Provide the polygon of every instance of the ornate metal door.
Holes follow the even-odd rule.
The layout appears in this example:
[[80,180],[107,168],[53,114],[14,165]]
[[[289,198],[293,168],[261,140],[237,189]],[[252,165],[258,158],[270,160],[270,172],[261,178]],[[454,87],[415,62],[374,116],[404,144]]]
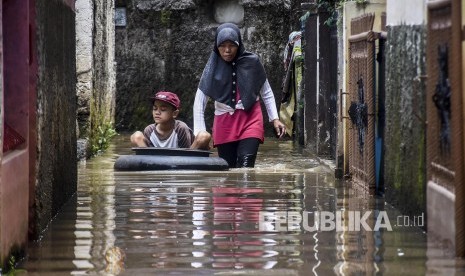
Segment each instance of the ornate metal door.
[[376,185],[375,168],[375,93],[376,51],[375,40],[378,38],[379,34],[372,31],[374,19],[374,14],[367,14],[352,20],[351,25],[351,31],[352,35],[349,39],[349,70],[348,101],[345,105],[348,106],[348,113],[351,123],[348,124],[347,136],[348,140],[349,168],[349,172],[352,176],[352,182],[357,183],[371,194],[375,192]]
[[[455,203],[455,217],[448,217],[455,222],[454,236],[456,255],[464,257],[465,253],[465,211],[464,207],[465,192],[463,180],[464,151],[463,129],[464,127],[462,78],[461,49],[462,37],[460,16],[461,6],[460,0],[441,0],[428,3],[428,29],[427,52],[427,67],[428,79],[426,100],[427,120],[427,172],[428,186],[441,187],[436,189],[455,195],[454,199]],[[430,199],[433,193],[428,187],[428,199]],[[434,202],[430,200],[426,203],[430,207]],[[432,211],[431,219],[436,218]],[[428,224],[436,222],[430,220]]]

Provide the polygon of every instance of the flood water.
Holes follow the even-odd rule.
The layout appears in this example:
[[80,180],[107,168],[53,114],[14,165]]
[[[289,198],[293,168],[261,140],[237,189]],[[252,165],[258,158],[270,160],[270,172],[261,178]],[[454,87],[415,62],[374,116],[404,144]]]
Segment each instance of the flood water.
[[[54,219],[40,241],[30,243],[26,259],[19,265],[32,275],[212,275],[425,275],[427,271],[427,237],[421,227],[406,226],[407,222],[421,224],[423,215],[405,218],[383,200],[367,196],[347,183],[335,180],[332,171],[325,165],[321,165],[311,156],[306,156],[289,141],[268,140],[260,149],[255,168],[217,172],[211,171],[179,171],[117,172],[112,169],[118,154],[131,154],[127,135],[119,135],[105,154],[79,164],[78,192]],[[117,246],[125,253],[124,263],[108,263],[105,259],[106,251]],[[312,229],[316,222],[320,221],[318,229]]]

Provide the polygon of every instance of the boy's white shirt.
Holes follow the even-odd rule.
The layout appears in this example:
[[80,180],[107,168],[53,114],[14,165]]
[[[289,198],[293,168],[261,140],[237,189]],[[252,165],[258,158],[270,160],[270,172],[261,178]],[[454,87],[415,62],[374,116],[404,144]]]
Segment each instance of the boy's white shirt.
[[150,140],[152,143],[154,147],[171,148],[178,148],[178,140],[177,133],[174,131],[172,131],[171,135],[166,139],[161,141],[153,130],[150,136]]
[[[196,93],[193,110],[194,131],[194,135],[197,135],[201,131],[206,130],[204,115],[204,113],[209,97],[204,94],[203,91],[198,88]],[[267,78],[260,91],[260,95],[265,105],[267,111],[268,117],[270,122],[274,120],[279,118],[276,106],[274,95],[270,85]],[[215,107],[215,115],[221,115],[225,113],[229,113],[232,115],[236,109],[244,109],[241,101],[238,101],[234,109],[227,105],[219,102],[215,101],[214,105]],[[260,99],[257,95],[257,101]]]

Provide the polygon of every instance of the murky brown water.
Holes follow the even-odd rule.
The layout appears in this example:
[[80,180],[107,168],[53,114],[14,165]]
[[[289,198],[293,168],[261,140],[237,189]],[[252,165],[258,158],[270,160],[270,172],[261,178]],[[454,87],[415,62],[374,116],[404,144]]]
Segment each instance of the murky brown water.
[[[132,154],[128,148],[127,136],[121,135],[115,139],[115,144],[103,155],[79,165],[78,193],[54,220],[40,242],[30,244],[27,259],[20,265],[33,275],[107,274],[132,275],[368,275],[426,275],[426,235],[420,228],[399,225],[399,213],[382,200],[363,196],[346,184],[335,180],[331,171],[311,157],[305,157],[288,142],[269,141],[261,146],[255,169],[237,169],[224,172],[187,171],[115,172],[112,168],[118,154]],[[304,211],[310,213],[308,226],[313,226],[315,210],[327,215],[335,214],[335,218],[328,220],[317,231],[303,230],[304,222],[278,223],[270,220],[282,216],[282,212],[305,215]],[[371,230],[376,227],[376,216],[385,212],[387,221],[393,227],[391,232],[384,226],[378,231],[370,231],[353,220],[357,210],[363,215],[370,210],[372,214],[366,221]],[[126,256],[124,264],[106,265],[105,252],[115,246],[121,248]],[[332,223],[343,225],[342,229],[331,229]]]

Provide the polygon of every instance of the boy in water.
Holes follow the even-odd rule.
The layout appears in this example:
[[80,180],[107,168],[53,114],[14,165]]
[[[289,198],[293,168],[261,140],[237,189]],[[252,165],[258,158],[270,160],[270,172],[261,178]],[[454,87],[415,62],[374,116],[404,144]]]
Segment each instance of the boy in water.
[[155,123],[149,125],[145,128],[144,132],[138,131],[131,135],[130,139],[133,144],[139,147],[152,147],[175,148],[185,148],[209,150],[211,137],[207,131],[203,131],[196,136],[194,136],[193,131],[183,122],[175,119],[179,115],[180,101],[177,95],[171,92],[163,91],[158,92],[151,98],[153,106],[152,112],[153,118]]

